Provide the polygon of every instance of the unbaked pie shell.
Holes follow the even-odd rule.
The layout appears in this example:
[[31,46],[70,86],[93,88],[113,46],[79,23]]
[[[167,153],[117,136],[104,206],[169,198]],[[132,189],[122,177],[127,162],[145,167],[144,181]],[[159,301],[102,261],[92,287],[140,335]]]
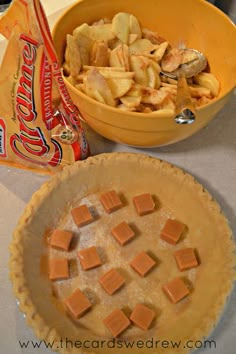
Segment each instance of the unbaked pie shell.
[[[80,340],[110,340],[110,334],[101,321],[115,308],[121,308],[129,312],[140,302],[146,304],[155,310],[157,316],[150,330],[146,332],[132,326],[120,337],[125,340],[168,340],[185,342],[189,340],[196,341],[207,337],[216,325],[232,290],[235,277],[235,247],[228,223],[219,206],[210,195],[192,176],[166,162],[145,155],[125,153],[112,153],[95,156],[67,167],[59,174],[46,183],[34,194],[18,224],[10,248],[10,273],[15,295],[19,301],[20,310],[26,315],[27,322],[33,329],[38,338],[55,344],[53,350],[63,353],[131,353],[131,350],[117,349],[83,350],[69,347],[61,349],[61,338],[73,341]],[[49,249],[46,240],[48,232],[54,228],[62,228],[74,231],[78,240],[75,250],[69,253],[69,258],[76,262],[78,270],[71,279],[57,282],[50,282],[44,268],[44,260],[54,256],[66,255],[65,252]],[[73,319],[66,311],[62,300],[68,296],[78,287],[88,293],[94,304],[93,308],[79,320]],[[191,289],[190,295],[175,305],[170,302],[162,291],[162,285],[177,276],[184,277]],[[99,286],[98,278],[112,267],[120,269],[127,280],[126,284],[117,294],[110,296]],[[167,218],[175,218],[188,226],[184,236],[176,246],[170,245],[160,239],[159,234]],[[93,245],[97,246],[104,263],[101,267],[84,273],[76,256],[78,249],[88,247]],[[185,272],[179,272],[173,256],[174,251],[185,247],[196,248],[200,259],[200,266]],[[141,249],[150,252],[157,259],[157,266],[144,278],[139,277],[128,264]],[[72,222],[70,209],[84,202],[92,208],[96,216],[95,222],[82,228],[77,228]],[[122,248],[110,234],[111,228],[123,221],[131,222],[136,230],[136,238]],[[133,196],[148,192],[154,197],[157,207],[153,213],[142,217],[138,216],[132,202]],[[99,201],[100,194],[113,189],[122,197],[124,207],[110,215],[105,213]],[[179,350],[152,349],[151,353],[189,353],[186,347]],[[150,353],[150,349],[138,349],[139,354]]]

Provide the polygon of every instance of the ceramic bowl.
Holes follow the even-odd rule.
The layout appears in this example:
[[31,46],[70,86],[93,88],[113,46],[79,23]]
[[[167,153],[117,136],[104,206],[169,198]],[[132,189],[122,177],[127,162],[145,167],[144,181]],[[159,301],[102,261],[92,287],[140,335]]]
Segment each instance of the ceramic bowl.
[[[78,107],[83,118],[91,128],[101,135],[113,141],[139,147],[147,147],[171,144],[191,136],[209,123],[217,113],[227,102],[233,93],[236,83],[236,27],[225,14],[211,4],[204,0],[147,0],[143,1],[129,0],[118,0],[114,1],[106,0],[82,0],[69,7],[61,16],[55,25],[53,32],[53,38],[60,65],[64,60],[66,35],[73,32],[76,27],[85,22],[90,24],[94,21],[104,17],[112,18],[119,11],[131,13],[137,17],[143,27],[156,31],[173,45],[178,45],[179,41],[184,41],[187,47],[198,49],[207,56],[211,72],[215,74],[221,84],[221,90],[218,98],[211,103],[196,109],[196,121],[190,125],[178,125],[174,120],[173,115],[161,112],[149,114],[130,112],[124,112],[118,109],[107,106],[92,99],[76,89],[66,81],[68,89],[74,102]],[[227,125],[227,116],[225,121]]]

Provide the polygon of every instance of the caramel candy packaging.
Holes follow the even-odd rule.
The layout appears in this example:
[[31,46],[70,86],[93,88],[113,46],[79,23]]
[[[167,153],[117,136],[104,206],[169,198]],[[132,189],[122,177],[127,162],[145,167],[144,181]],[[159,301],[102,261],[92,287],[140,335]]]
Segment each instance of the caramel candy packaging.
[[79,113],[76,107],[72,102],[64,83],[53,45],[51,35],[45,15],[39,0],[15,0],[6,12],[0,19],[0,32],[9,42],[0,69],[0,162],[24,168],[37,169],[50,172],[54,171],[66,164],[70,164],[77,160],[86,158],[90,152],[79,118]]

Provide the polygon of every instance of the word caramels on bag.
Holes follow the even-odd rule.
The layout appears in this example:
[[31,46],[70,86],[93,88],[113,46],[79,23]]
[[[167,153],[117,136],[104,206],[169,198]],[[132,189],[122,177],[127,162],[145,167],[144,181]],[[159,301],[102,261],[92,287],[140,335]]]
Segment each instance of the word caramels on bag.
[[50,171],[59,169],[64,165],[73,163],[74,161],[86,158],[90,152],[79,118],[79,112],[73,103],[65,86],[52,42],[52,40],[47,21],[39,0],[14,0],[7,12],[0,19],[0,31],[9,41],[0,70],[0,162],[12,164],[16,166],[37,169],[41,171]]

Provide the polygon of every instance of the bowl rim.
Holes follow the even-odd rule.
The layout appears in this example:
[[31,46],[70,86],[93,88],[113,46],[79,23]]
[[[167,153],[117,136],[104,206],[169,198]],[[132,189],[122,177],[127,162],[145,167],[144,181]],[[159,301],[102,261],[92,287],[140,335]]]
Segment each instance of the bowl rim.
[[[63,73],[63,68],[61,68],[62,76],[66,84],[73,92],[75,94],[79,96],[90,103],[95,104],[102,109],[106,108],[109,112],[118,113],[127,117],[128,116],[142,118],[147,117],[152,119],[159,118],[159,119],[164,118],[173,118],[173,112],[168,109],[162,109],[148,113],[137,112],[127,111],[123,111],[115,107],[112,107],[104,103],[102,103],[88,96],[84,93],[75,88],[72,84],[68,81]],[[82,2],[87,0],[75,0],[75,2],[67,7],[65,9],[60,15],[55,22],[52,29],[52,39],[54,40],[56,30],[65,15],[69,12],[75,7],[76,7]],[[236,36],[236,24],[221,10],[217,7],[211,3],[205,0],[194,0],[209,7],[216,12],[235,29],[235,38]],[[195,108],[196,112],[200,112],[204,110],[209,107],[213,106],[215,103],[219,102],[233,91],[235,90],[236,86],[236,79],[235,81],[235,85],[231,88],[226,91],[222,96],[215,97],[212,101],[199,107]]]

